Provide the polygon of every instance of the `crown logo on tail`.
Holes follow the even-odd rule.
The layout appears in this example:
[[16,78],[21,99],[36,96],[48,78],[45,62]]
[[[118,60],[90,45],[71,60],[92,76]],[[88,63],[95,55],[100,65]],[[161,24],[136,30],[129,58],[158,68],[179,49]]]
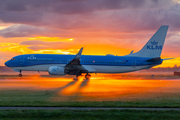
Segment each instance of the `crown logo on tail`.
[[158,47],[158,42],[156,42],[155,39],[152,43],[151,41],[151,45],[147,45],[147,49],[156,50],[162,50],[162,46],[160,44]]
[[153,45],[157,45],[159,43],[154,40],[154,41],[150,43]]

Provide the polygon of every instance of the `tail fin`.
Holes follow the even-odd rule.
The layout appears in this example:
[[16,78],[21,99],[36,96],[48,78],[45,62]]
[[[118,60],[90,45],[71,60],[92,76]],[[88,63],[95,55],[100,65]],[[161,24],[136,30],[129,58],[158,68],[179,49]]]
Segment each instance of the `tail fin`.
[[157,31],[151,38],[144,46],[141,50],[135,53],[128,55],[129,56],[133,56],[144,57],[148,57],[153,58],[162,56],[161,55],[161,54],[163,47],[167,32],[169,26],[167,25],[162,25]]

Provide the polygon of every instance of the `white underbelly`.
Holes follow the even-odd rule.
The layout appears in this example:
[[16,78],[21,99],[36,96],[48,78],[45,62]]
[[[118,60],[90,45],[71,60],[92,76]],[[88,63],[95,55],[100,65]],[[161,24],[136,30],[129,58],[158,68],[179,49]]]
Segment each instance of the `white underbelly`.
[[[152,65],[140,66],[111,66],[95,65],[82,65],[83,67],[87,68],[91,68],[95,71],[92,72],[97,73],[121,73],[135,71],[143,69],[146,69],[152,67]],[[24,71],[48,71],[49,67],[54,66],[58,66],[63,67],[67,64],[48,64],[46,65],[36,65],[32,66],[20,67],[11,67],[12,69]]]

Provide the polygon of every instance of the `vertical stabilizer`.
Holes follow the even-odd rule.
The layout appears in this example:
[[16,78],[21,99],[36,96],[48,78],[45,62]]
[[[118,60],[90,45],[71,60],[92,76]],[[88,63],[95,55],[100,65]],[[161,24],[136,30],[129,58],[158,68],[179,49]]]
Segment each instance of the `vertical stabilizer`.
[[144,46],[141,50],[135,53],[128,55],[129,56],[133,56],[144,57],[148,57],[153,58],[162,56],[161,55],[161,54],[163,47],[167,32],[169,26],[167,25],[162,25],[157,31],[151,38]]

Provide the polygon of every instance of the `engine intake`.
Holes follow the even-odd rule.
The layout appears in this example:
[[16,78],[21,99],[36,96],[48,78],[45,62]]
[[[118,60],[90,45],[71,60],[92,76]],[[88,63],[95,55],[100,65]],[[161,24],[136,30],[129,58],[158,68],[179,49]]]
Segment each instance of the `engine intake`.
[[55,66],[51,66],[51,68],[50,66],[48,71],[50,75],[65,75],[65,71],[64,67]]

